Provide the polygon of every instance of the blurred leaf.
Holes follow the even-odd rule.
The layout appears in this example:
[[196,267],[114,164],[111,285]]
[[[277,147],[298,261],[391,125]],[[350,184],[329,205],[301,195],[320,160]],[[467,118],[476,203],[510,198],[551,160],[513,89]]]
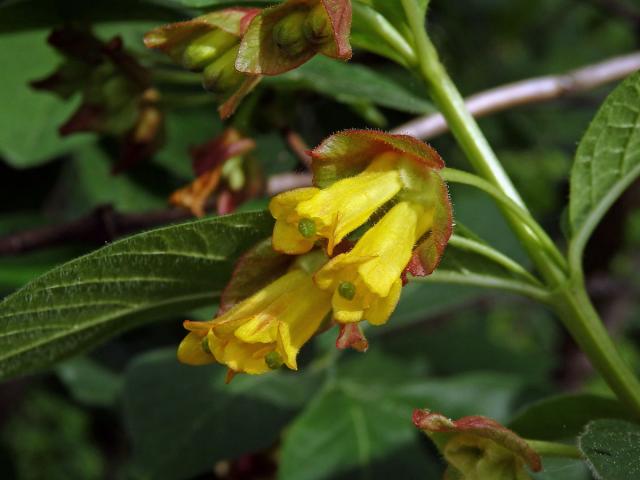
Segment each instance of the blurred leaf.
[[179,6],[193,8],[207,8],[211,7],[216,8],[220,8],[232,6],[268,6],[279,2],[281,0],[146,0],[147,2]]
[[589,237],[606,212],[620,195],[640,174],[640,73],[634,73],[609,95],[589,127],[579,144],[571,174],[570,219],[573,237],[571,243],[571,257],[575,267],[581,256]]
[[597,419],[610,418],[628,419],[630,415],[628,410],[615,399],[589,394],[566,394],[546,398],[524,408],[512,419],[508,426],[522,436],[528,438],[542,440],[555,440],[576,437],[590,421]]
[[66,0],[62,2],[55,0],[20,0],[6,3],[0,6],[0,32],[11,32],[21,30],[41,28],[48,28],[70,22],[86,24],[119,20],[170,21],[178,19],[184,11],[176,1],[172,2],[160,0],[95,0],[91,2],[86,2],[82,0]]
[[597,420],[589,424],[579,440],[579,447],[585,457],[590,468],[596,477],[605,480],[628,480],[640,476],[640,431],[640,425],[623,421],[606,419],[607,420]]
[[384,329],[374,329],[371,335],[382,334],[386,330],[407,326],[419,321],[424,321],[448,311],[466,303],[482,294],[482,290],[478,288],[459,285],[448,285],[433,283],[423,283],[412,281],[403,287],[401,299],[389,322],[385,325]]
[[15,478],[21,480],[37,480],[45,478],[49,480],[64,480],[79,478],[90,480],[104,478],[106,473],[106,465],[97,447],[92,443],[90,418],[87,413],[59,397],[42,390],[32,390],[17,409],[13,410],[7,422],[0,431],[0,439],[9,449],[16,473],[16,477],[5,477],[3,470],[3,478]]
[[284,140],[282,135],[278,133],[256,135],[254,138],[256,142],[256,149],[254,153],[258,159],[263,170],[266,176],[287,172],[293,170],[297,164],[298,160],[293,155]]
[[[365,355],[337,367],[337,372],[330,379],[323,390],[287,430],[282,449],[279,476],[282,480],[310,480],[330,478],[369,478],[388,478],[394,471],[387,468],[395,464],[387,463],[407,449],[420,451],[420,435],[411,422],[413,408],[424,407],[438,409],[451,416],[479,413],[504,418],[520,382],[513,377],[493,375],[471,375],[442,380],[426,378],[422,370],[371,350]],[[407,478],[434,478],[436,473],[424,453],[411,459],[403,468],[403,473],[410,469]]]
[[[426,321],[408,328],[390,330],[396,325],[391,322],[384,328],[367,330],[371,345],[380,347],[409,363],[416,362],[429,365],[431,373],[439,375],[456,375],[473,372],[490,372],[518,376],[524,384],[533,389],[547,389],[549,377],[558,365],[555,355],[559,337],[557,323],[544,307],[508,301],[499,302],[497,297],[489,306],[485,304],[486,300],[478,298],[471,302],[433,318],[426,314]],[[439,291],[439,296],[447,296],[447,292]],[[429,304],[429,296],[423,302]]]
[[124,397],[125,418],[133,440],[134,456],[134,470],[145,479],[184,479],[212,469],[213,465],[220,460],[236,458],[246,453],[268,448],[277,440],[281,430],[300,406],[316,388],[316,383],[308,372],[294,373],[280,372],[258,376],[239,375],[228,385],[224,385],[225,369],[221,366],[194,367],[179,364],[174,349],[148,354],[136,360],[127,370]]
[[[0,102],[2,106],[2,115],[0,115],[0,154],[8,164],[22,168],[38,165],[57,155],[66,153],[74,148],[91,140],[91,135],[77,135],[67,138],[60,137],[57,129],[70,115],[77,106],[76,100],[65,102],[50,94],[30,89],[29,82],[47,75],[57,64],[59,60],[55,52],[46,42],[47,32],[40,31],[0,35],[0,62],[3,66],[3,82],[0,91]],[[2,24],[1,17],[4,10],[0,7],[0,24]]]
[[532,473],[531,477],[535,480],[592,480],[593,478],[590,474],[584,462],[580,460],[549,457],[543,457],[543,471],[536,473]]
[[108,407],[113,406],[122,388],[122,381],[121,377],[87,357],[81,356],[64,362],[57,366],[55,370],[59,378],[71,392],[72,396],[78,401],[89,406]]
[[202,108],[175,108],[168,110],[166,117],[166,143],[154,157],[153,161],[167,169],[177,177],[185,181],[193,180],[194,174],[192,167],[192,160],[189,154],[189,149],[211,140],[222,132],[222,125],[215,108],[210,106]]
[[372,104],[393,109],[404,112],[418,114],[433,112],[435,107],[425,98],[417,96],[395,81],[375,70],[365,66],[353,63],[346,63],[324,57],[318,56],[296,69],[279,76],[265,79],[265,84],[310,90],[334,98],[338,101],[352,105]]
[[[72,163],[65,171],[61,180],[62,188],[66,195],[63,200],[66,204],[65,216],[74,219],[100,206],[109,205],[119,212],[138,212],[163,208],[167,205],[166,197],[151,190],[162,184],[162,180],[154,176],[155,171],[147,164],[139,170],[134,170],[115,175],[110,172],[113,164],[108,153],[97,145],[93,144],[80,148],[74,153]],[[172,190],[168,188],[163,192],[167,193]],[[136,175],[143,177],[138,179]]]
[[0,305],[0,379],[48,366],[53,362],[84,350],[118,333],[147,321],[163,318],[215,302],[230,275],[235,260],[248,248],[269,234],[273,222],[269,216],[261,212],[213,218],[157,229],[118,241],[86,256],[74,260],[46,274],[5,299]]

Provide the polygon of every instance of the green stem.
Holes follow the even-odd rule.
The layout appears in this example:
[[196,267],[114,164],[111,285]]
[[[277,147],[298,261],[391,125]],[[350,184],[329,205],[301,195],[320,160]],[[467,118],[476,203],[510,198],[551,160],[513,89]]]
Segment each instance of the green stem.
[[552,303],[556,312],[575,341],[588,356],[592,364],[599,372],[621,401],[631,407],[640,419],[640,383],[620,354],[608,332],[601,321],[588,296],[581,280],[574,280],[567,283],[565,287],[555,292],[554,299]]
[[155,69],[152,74],[154,82],[187,85],[202,85],[202,79],[200,74],[192,72],[173,69]]
[[551,299],[549,292],[539,287],[521,281],[502,278],[488,275],[469,273],[461,273],[445,270],[436,270],[430,275],[423,277],[411,277],[411,280],[422,283],[443,283],[474,286],[485,288],[499,289],[525,296],[544,304],[549,304]]
[[367,26],[385,40],[392,49],[399,53],[400,57],[405,60],[406,65],[411,66],[416,65],[417,59],[414,49],[389,21],[381,14],[368,6],[356,2],[352,2],[352,7],[354,11],[362,20],[366,21]]
[[500,265],[511,272],[524,278],[533,285],[541,287],[541,283],[523,267],[518,263],[507,256],[487,245],[468,238],[462,237],[454,234],[449,240],[449,244],[458,248],[476,253]]
[[541,456],[569,458],[576,459],[582,459],[582,455],[579,449],[573,445],[553,442],[533,440],[525,440],[532,449]]
[[499,189],[487,181],[473,174],[455,169],[450,168],[446,168],[441,171],[442,178],[450,182],[463,184],[475,187],[487,193],[497,200],[503,209],[505,209],[512,215],[520,220],[520,225],[524,224],[536,238],[538,242],[537,248],[542,247],[550,254],[557,265],[564,272],[568,272],[568,265],[566,259],[559,251],[547,234],[533,218],[529,212],[514,202]]
[[[531,228],[532,224],[524,222],[520,215],[503,205],[504,214],[553,293],[553,307],[572,336],[621,401],[625,402],[639,418],[640,416],[640,383],[621,357],[590,301],[581,278],[569,278],[569,273],[558,265],[549,255],[553,253],[539,247],[539,239]],[[476,171],[489,182],[526,211],[526,207],[473,117],[469,113],[462,97],[439,60],[438,55],[424,28],[424,18],[416,0],[401,0],[408,21],[414,36],[418,59],[418,69],[440,111],[445,117],[452,132]]]

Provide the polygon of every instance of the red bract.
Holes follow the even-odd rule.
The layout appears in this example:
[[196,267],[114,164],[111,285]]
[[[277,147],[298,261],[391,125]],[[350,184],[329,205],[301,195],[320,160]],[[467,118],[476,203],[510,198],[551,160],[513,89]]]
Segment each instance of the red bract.
[[366,352],[369,346],[368,342],[359,324],[358,323],[339,324],[339,334],[336,343],[336,347],[341,350],[350,348],[360,352]]
[[475,474],[472,478],[485,478],[478,475],[485,469],[489,471],[500,471],[492,468],[492,462],[510,460],[512,469],[517,475],[506,477],[500,476],[490,477],[495,479],[510,478],[528,478],[524,470],[525,465],[535,472],[541,471],[542,466],[540,457],[526,442],[515,433],[492,419],[482,416],[469,416],[456,420],[452,420],[440,414],[431,412],[425,409],[416,409],[413,415],[413,423],[433,439],[445,456],[454,472],[448,471],[448,478],[466,478],[466,475]]
[[[191,148],[192,163],[194,171],[197,177],[192,183],[174,192],[170,198],[170,203],[190,209],[195,216],[204,216],[206,202],[218,187],[222,177],[222,170],[226,161],[235,158],[242,157],[255,148],[255,142],[251,139],[242,136],[237,130],[230,128],[214,139],[202,145]],[[221,214],[229,213],[235,204],[236,198],[232,198],[233,192],[228,192],[223,201],[219,203],[223,210]],[[246,190],[246,181],[241,190]],[[241,164],[238,168],[242,168]]]
[[293,69],[307,61],[318,53],[337,59],[348,60],[352,54],[349,39],[352,14],[350,0],[288,0],[281,4],[267,9],[253,19],[242,41],[236,64],[238,70],[246,73],[264,75],[276,75]]
[[87,31],[67,28],[53,30],[47,41],[65,56],[65,61],[54,73],[43,79],[30,83],[34,88],[51,91],[66,99],[77,93],[82,93],[82,104],[58,130],[64,136],[79,132],[91,132],[118,137],[121,149],[120,161],[114,168],[114,172],[121,171],[150,156],[161,144],[163,133],[163,116],[159,106],[159,92],[151,87],[151,74],[137,62],[135,58],[125,52],[120,38],[116,37],[105,44]]

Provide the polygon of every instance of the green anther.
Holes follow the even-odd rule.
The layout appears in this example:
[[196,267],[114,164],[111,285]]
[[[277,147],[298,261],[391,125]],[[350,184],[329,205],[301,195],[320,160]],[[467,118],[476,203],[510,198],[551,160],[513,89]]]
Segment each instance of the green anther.
[[352,300],[355,296],[356,292],[356,287],[352,282],[347,281],[339,283],[338,290],[339,295],[348,300]]
[[191,42],[184,50],[182,54],[182,65],[186,68],[192,70],[200,70],[220,56],[230,48],[239,43],[239,38],[221,29],[216,29],[202,35]]
[[316,45],[324,44],[332,38],[332,26],[328,15],[323,5],[319,3],[311,11],[306,18],[303,29],[306,39],[310,42]]
[[286,54],[292,57],[300,55],[309,45],[304,33],[304,26],[307,15],[307,11],[303,10],[298,10],[281,19],[273,28],[273,39],[277,46]]
[[298,226],[298,230],[301,235],[306,238],[312,238],[316,233],[316,226],[313,220],[306,218],[304,218],[299,221]]
[[212,353],[210,349],[207,336],[204,336],[201,342],[201,347],[204,352],[208,354],[210,354]]
[[229,93],[240,85],[244,79],[244,75],[236,70],[235,65],[235,61],[240,46],[238,45],[229,49],[221,56],[207,66],[204,70],[203,86],[208,90],[221,95]]
[[272,351],[265,356],[265,363],[271,370],[275,370],[280,368],[283,364],[283,360],[280,354],[276,351]]

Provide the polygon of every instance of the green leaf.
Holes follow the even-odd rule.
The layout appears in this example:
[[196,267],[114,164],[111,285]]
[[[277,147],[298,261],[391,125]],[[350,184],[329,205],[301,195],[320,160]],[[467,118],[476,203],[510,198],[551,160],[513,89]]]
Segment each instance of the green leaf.
[[598,479],[607,480],[628,480],[640,477],[640,425],[619,420],[606,419],[591,422],[579,439],[579,446],[586,459],[591,470]]
[[84,350],[118,333],[147,321],[163,318],[215,302],[228,279],[238,256],[261,239],[269,235],[273,220],[266,214],[262,212],[230,215],[171,226],[136,235],[116,242],[90,254],[67,263],[32,282],[0,303],[0,379],[48,366],[53,362]]
[[110,407],[114,405],[122,389],[122,378],[96,362],[87,357],[77,357],[64,362],[57,366],[55,370],[58,377],[70,391],[74,399],[86,405],[102,407]]
[[437,471],[424,454],[407,458],[402,456],[405,451],[419,451],[420,434],[410,422],[413,408],[426,407],[441,410],[453,416],[480,412],[504,419],[506,407],[512,399],[519,382],[505,376],[471,375],[443,380],[427,378],[422,370],[371,350],[366,356],[361,356],[343,365],[338,365],[336,374],[287,430],[283,441],[279,476],[280,480],[314,480],[340,478],[387,478],[401,468],[406,478],[438,478]]
[[621,194],[640,174],[640,73],[635,73],[614,90],[605,101],[579,144],[571,174],[569,215],[572,234],[570,249],[571,266],[575,269],[580,269],[581,257],[589,237],[606,212]]
[[258,376],[239,375],[228,385],[224,384],[225,369],[221,366],[194,367],[178,364],[174,349],[170,351],[158,351],[137,359],[126,371],[124,402],[125,418],[133,441],[134,469],[141,477],[151,479],[185,479],[210,470],[217,461],[236,458],[242,454],[268,448],[275,442],[281,430],[299,407],[315,390],[317,383],[310,374],[280,372]]
[[284,87],[310,90],[334,98],[338,101],[352,105],[367,103],[415,114],[423,114],[433,112],[435,108],[427,99],[416,95],[397,82],[379,72],[365,66],[352,63],[347,63],[319,56],[296,69],[276,77],[263,79],[263,83]]
[[61,179],[61,186],[67,193],[65,204],[65,213],[68,218],[76,218],[100,206],[109,205],[119,212],[140,212],[161,209],[166,206],[166,198],[163,194],[171,189],[150,165],[145,166],[143,175],[133,170],[116,175],[111,174],[112,163],[109,154],[96,144],[92,144],[78,148],[74,153],[73,158]]
[[525,407],[513,418],[508,427],[515,431],[523,437],[540,440],[556,440],[576,437],[590,421],[597,419],[608,418],[629,419],[629,411],[615,399],[591,394],[566,394],[546,398]]
[[0,118],[0,155],[8,163],[15,167],[23,168],[41,164],[54,156],[67,153],[75,147],[91,140],[92,136],[80,134],[65,138],[59,136],[57,129],[70,115],[77,106],[77,101],[65,102],[48,93],[36,91],[30,88],[29,82],[49,75],[59,60],[53,49],[46,42],[47,31],[33,31],[0,36],[0,62],[3,66],[3,83],[0,92],[0,102],[2,106],[2,114]]

